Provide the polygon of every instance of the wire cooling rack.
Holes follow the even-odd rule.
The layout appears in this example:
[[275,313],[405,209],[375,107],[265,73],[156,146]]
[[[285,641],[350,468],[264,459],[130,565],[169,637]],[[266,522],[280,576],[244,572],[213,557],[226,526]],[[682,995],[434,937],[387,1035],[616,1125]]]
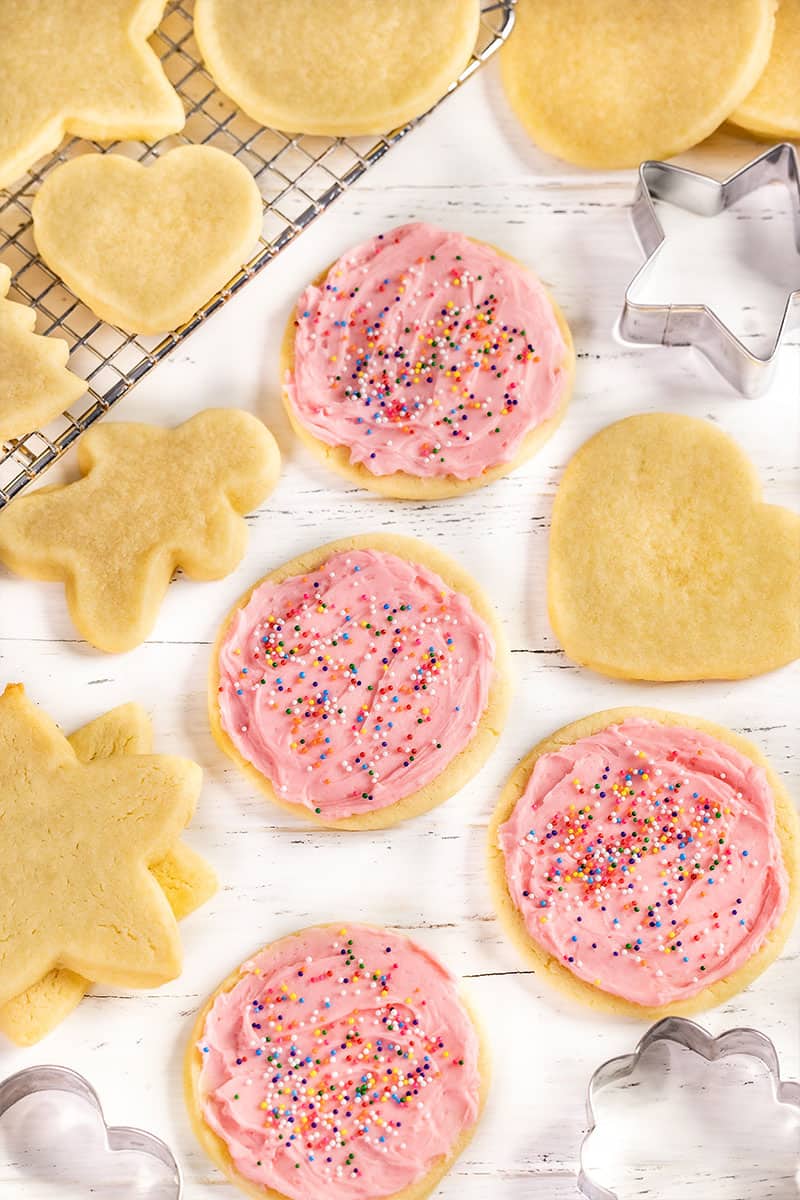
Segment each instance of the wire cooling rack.
[[[36,165],[11,192],[0,192],[0,260],[14,273],[9,297],[32,305],[38,312],[37,332],[63,337],[70,345],[69,369],[86,380],[89,388],[82,411],[67,411],[44,429],[0,446],[0,510],[57,460],[136,383],[241,288],[417,124],[424,116],[377,139],[292,136],[254,123],[219,90],[204,69],[193,36],[191,0],[172,0],[152,41],[168,77],[188,109],[185,130],[152,146],[131,142],[103,146],[75,138]],[[55,166],[85,152],[114,150],[145,163],[177,145],[188,142],[215,146],[236,156],[253,172],[264,200],[263,232],[255,255],[189,322],[163,337],[132,336],[96,318],[39,259],[32,236],[31,203],[36,189]],[[480,34],[470,62],[446,93],[456,90],[499,49],[513,27],[515,0],[483,0]]]

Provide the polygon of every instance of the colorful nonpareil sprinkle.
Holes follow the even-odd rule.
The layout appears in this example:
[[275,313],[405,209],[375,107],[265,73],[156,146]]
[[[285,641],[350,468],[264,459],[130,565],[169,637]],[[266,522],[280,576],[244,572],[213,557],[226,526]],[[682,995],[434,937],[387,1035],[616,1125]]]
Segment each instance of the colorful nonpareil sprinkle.
[[566,346],[547,293],[530,273],[492,248],[427,224],[413,223],[359,245],[331,267],[323,283],[309,287],[298,302],[293,366],[286,383],[287,399],[300,425],[326,445],[347,447],[352,463],[361,464],[377,476],[401,471],[418,477],[451,476],[465,481],[515,457],[526,434],[557,412],[565,384]]
[[692,996],[738,969],[752,956],[778,921],[788,901],[788,881],[776,828],[774,800],[764,771],[734,747],[698,730],[632,718],[538,758],[523,795],[498,833],[510,895],[534,941],[582,980],[637,1004],[655,1006]]
[[237,1170],[247,1179],[296,1199],[357,1200],[393,1194],[425,1175],[434,1160],[451,1152],[461,1133],[476,1122],[480,1104],[479,1041],[451,975],[423,949],[396,933],[359,926],[308,929],[267,949],[244,965],[233,988],[216,996],[198,1046],[202,1059],[200,1087],[203,1119],[225,1141]]
[[219,709],[222,725],[241,755],[271,781],[278,797],[305,806],[325,818],[336,819],[385,807],[416,792],[437,777],[472,738],[487,703],[494,672],[495,648],[491,632],[466,596],[452,591],[431,570],[389,553],[370,550],[335,553],[316,571],[275,583],[264,581],[235,615],[222,640],[219,656]]

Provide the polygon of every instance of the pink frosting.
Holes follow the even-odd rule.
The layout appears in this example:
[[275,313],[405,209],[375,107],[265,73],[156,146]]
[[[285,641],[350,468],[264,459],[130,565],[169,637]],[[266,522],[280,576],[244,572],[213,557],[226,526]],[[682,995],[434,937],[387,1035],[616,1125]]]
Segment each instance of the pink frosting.
[[533,940],[582,980],[636,1004],[655,1007],[691,997],[744,965],[779,921],[788,901],[789,887],[776,828],[774,801],[764,770],[728,744],[696,730],[633,718],[540,757],[511,816],[498,832],[510,894]]
[[401,472],[424,478],[449,475],[465,481],[515,457],[526,434],[557,411],[564,386],[565,343],[547,294],[533,275],[491,248],[428,224],[414,222],[361,244],[334,263],[322,284],[310,286],[298,301],[293,371],[287,376],[286,391],[293,413],[305,429],[324,444],[349,449],[351,463],[365,465],[375,476]]
[[491,632],[464,595],[454,592],[431,570],[387,552],[355,550],[336,553],[315,571],[276,583],[264,580],[234,616],[222,640],[219,655],[219,708],[221,723],[241,755],[269,779],[279,796],[333,820],[383,808],[419,790],[439,775],[472,738],[487,703],[494,672],[495,647]]
[[217,997],[207,1017],[199,1049],[204,1056],[200,1080],[203,1120],[226,1144],[239,1174],[295,1200],[369,1200],[395,1193],[425,1175],[437,1159],[451,1152],[461,1133],[476,1122],[480,1106],[479,1041],[451,974],[422,948],[396,933],[358,926],[312,928],[267,948],[242,967],[236,985]]

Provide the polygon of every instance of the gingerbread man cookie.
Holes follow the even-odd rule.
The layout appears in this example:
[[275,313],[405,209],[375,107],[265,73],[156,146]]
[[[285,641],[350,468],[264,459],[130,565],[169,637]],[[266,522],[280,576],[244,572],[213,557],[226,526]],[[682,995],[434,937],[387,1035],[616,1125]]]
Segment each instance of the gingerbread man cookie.
[[17,500],[0,517],[0,560],[19,574],[35,579],[64,581],[71,616],[82,637],[107,652],[127,651],[143,641],[151,630],[174,570],[180,566],[192,579],[221,579],[237,566],[245,551],[247,531],[243,517],[269,494],[278,480],[280,457],[274,438],[261,422],[244,411],[210,409],[200,413],[174,430],[146,425],[108,422],[89,431],[78,445],[78,462],[83,478],[65,485],[45,488]]

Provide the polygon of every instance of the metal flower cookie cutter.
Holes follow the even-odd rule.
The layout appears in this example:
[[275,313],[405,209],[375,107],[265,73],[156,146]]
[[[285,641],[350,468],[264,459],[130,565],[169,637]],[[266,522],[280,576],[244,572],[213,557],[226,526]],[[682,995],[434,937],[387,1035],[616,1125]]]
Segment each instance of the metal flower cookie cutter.
[[[590,1139],[598,1127],[598,1100],[603,1093],[619,1085],[635,1087],[637,1081],[634,1076],[648,1051],[658,1043],[672,1044],[696,1056],[700,1073],[705,1077],[714,1063],[731,1056],[742,1056],[763,1068],[768,1078],[772,1099],[776,1106],[784,1106],[791,1119],[792,1141],[790,1169],[797,1189],[800,1194],[800,1151],[797,1138],[800,1131],[800,1083],[781,1079],[779,1060],[774,1043],[765,1035],[751,1028],[734,1028],[716,1037],[686,1018],[668,1017],[651,1027],[643,1036],[632,1054],[608,1060],[596,1070],[590,1082],[587,1100],[588,1130],[581,1145],[578,1190],[589,1200],[620,1200],[619,1192],[610,1190],[598,1181],[596,1170],[588,1165],[587,1150]],[[747,1119],[752,1121],[752,1098],[747,1108]],[[661,1191],[648,1189],[648,1195],[662,1195]],[[637,1092],[637,1105],[642,1106],[641,1092]],[[736,1089],[741,1108],[741,1088]]]
[[655,201],[660,200],[701,216],[713,217],[766,184],[780,182],[792,190],[795,243],[800,256],[800,172],[795,148],[789,143],[775,145],[722,182],[665,162],[647,161],[640,165],[638,184],[632,210],[634,228],[646,259],[626,290],[619,326],[620,337],[627,342],[673,346],[693,346],[700,350],[737,391],[750,398],[762,393],[772,380],[780,345],[786,332],[800,324],[800,257],[797,271],[798,289],[789,293],[772,348],[765,356],[753,353],[709,307],[703,304],[654,304],[637,302],[632,298],[650,272],[666,237],[655,208]]
[[[92,1115],[103,1136],[103,1147],[100,1153],[113,1155],[127,1153],[146,1156],[165,1168],[158,1183],[152,1186],[146,1184],[142,1190],[132,1188],[128,1176],[120,1185],[120,1194],[130,1200],[137,1195],[145,1200],[181,1200],[183,1185],[181,1170],[171,1150],[160,1138],[143,1130],[131,1127],[108,1126],[98,1096],[86,1079],[71,1069],[60,1066],[42,1065],[22,1070],[0,1083],[0,1119],[22,1100],[38,1093],[67,1093],[81,1100],[93,1110]],[[34,1115],[34,1128],[39,1128]]]

